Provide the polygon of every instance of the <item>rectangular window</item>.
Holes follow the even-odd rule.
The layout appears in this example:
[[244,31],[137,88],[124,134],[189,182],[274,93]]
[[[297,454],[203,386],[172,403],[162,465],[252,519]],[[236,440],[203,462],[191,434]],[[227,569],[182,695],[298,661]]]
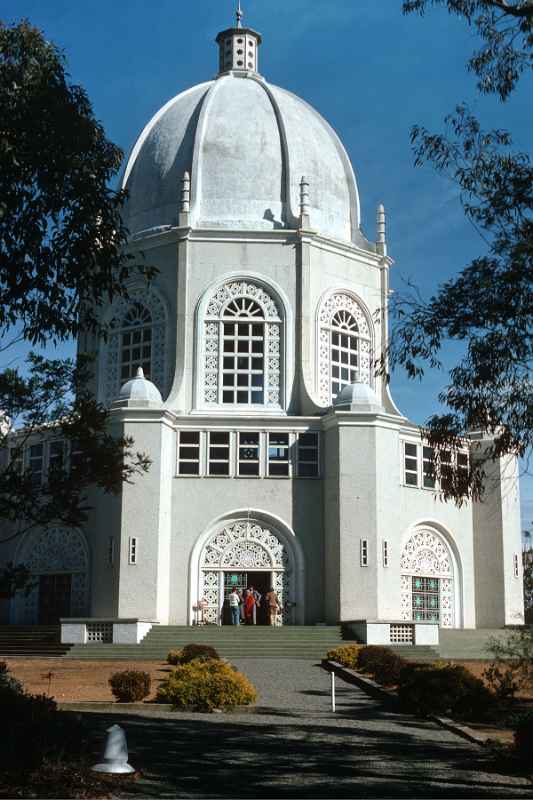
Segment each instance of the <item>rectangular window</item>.
[[138,537],[129,537],[129,564],[133,565],[138,563]]
[[44,447],[42,443],[40,444],[32,445],[29,449],[29,466],[31,481],[33,487],[40,487],[42,483],[43,471],[43,465]]
[[57,472],[63,469],[64,465],[65,442],[62,440],[54,440],[49,443],[49,451],[48,466],[50,472]]
[[360,539],[360,564],[362,568],[368,566],[368,539]]
[[440,587],[438,578],[416,577],[412,577],[412,615],[414,621],[424,621],[439,622],[440,616]]
[[21,475],[23,469],[23,463],[22,450],[18,448],[12,448],[10,451],[10,464],[15,474]]
[[434,472],[434,448],[426,446],[423,446],[423,484],[424,488],[435,488],[436,482]]
[[469,468],[469,458],[468,453],[464,452],[457,452],[456,457],[457,468],[459,472],[460,477],[464,480],[467,476]]
[[78,440],[72,440],[70,444],[70,469],[75,470],[80,469],[82,460],[82,453],[80,444]]
[[268,433],[268,475],[285,477],[289,476],[289,433]]
[[264,404],[264,324],[260,322],[242,322],[223,322],[223,381],[222,400],[224,404]]
[[388,548],[388,541],[383,539],[382,544],[382,551],[383,567],[388,567],[389,563]]
[[318,477],[319,473],[319,437],[318,433],[300,433],[298,436],[297,450],[298,468],[298,477]]
[[108,537],[108,564],[112,566],[114,563],[114,545],[115,541],[113,536]]
[[182,431],[179,432],[178,453],[178,471],[180,475],[200,475],[200,432]]
[[238,476],[259,476],[259,453],[260,449],[259,444],[259,433],[243,433],[239,432],[238,437]]
[[418,486],[418,449],[416,444],[404,442],[404,481],[407,486]]
[[209,439],[208,462],[208,474],[211,476],[229,476],[230,472],[230,432],[209,432]]
[[515,578],[519,578],[519,558],[518,554],[514,554],[513,557],[513,573]]

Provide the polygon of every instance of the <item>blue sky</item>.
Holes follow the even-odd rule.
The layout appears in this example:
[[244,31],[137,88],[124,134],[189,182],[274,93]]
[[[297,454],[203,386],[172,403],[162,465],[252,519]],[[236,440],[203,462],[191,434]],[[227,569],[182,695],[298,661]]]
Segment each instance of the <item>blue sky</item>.
[[[512,131],[517,147],[527,151],[531,141],[531,104],[533,77],[527,76],[506,104],[477,95],[474,77],[466,72],[466,58],[478,44],[476,32],[438,8],[422,17],[401,15],[401,0],[243,0],[244,23],[263,33],[259,70],[269,81],[295,92],[319,110],[340,134],[354,165],[361,199],[363,228],[368,238],[375,238],[375,208],[382,201],[387,209],[389,250],[396,263],[392,271],[392,287],[401,289],[403,281],[410,278],[427,298],[439,285],[483,251],[483,243],[463,215],[455,186],[428,168],[414,169],[409,137],[411,125],[418,123],[435,132],[442,130],[444,117],[459,101],[467,101],[486,127],[505,127]],[[216,33],[233,24],[234,0],[160,0],[156,3],[127,0],[82,2],[78,0],[0,0],[0,16],[7,22],[26,17],[65,51],[72,79],[85,87],[110,138],[127,152],[150,117],[171,97],[190,86],[213,77],[217,70]],[[446,373],[429,373],[422,384],[410,382],[401,373],[393,377],[393,394],[401,410],[420,423],[436,410],[436,394],[446,383]],[[525,474],[521,479],[523,526],[533,521],[533,479]]]

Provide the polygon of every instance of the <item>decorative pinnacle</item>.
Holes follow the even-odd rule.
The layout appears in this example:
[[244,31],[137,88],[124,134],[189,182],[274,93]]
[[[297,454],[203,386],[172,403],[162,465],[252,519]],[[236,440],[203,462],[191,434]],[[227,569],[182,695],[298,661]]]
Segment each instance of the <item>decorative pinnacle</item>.
[[144,372],[142,367],[140,365],[137,370],[136,377],[139,378],[143,378],[144,380]]
[[383,205],[379,204],[377,210],[377,251],[382,255],[387,255],[386,232],[385,210]]
[[183,175],[181,182],[181,192],[180,211],[187,214],[190,210],[190,176],[188,170]]
[[301,216],[309,214],[309,184],[305,176],[302,176],[300,184],[300,212]]
[[236,13],[237,28],[242,28],[242,22],[243,14],[241,6],[240,0],[238,0],[238,4],[237,8]]

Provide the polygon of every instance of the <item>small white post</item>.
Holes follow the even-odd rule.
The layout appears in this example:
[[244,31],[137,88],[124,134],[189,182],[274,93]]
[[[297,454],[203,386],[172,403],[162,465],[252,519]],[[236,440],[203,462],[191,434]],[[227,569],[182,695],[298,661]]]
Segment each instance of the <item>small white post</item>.
[[334,714],[336,710],[335,693],[335,674],[332,670],[330,674],[331,678],[331,705],[332,711]]
[[111,774],[130,774],[136,771],[128,762],[128,749],[124,730],[120,726],[116,724],[107,729],[107,735],[103,754],[102,761],[91,768],[93,771]]

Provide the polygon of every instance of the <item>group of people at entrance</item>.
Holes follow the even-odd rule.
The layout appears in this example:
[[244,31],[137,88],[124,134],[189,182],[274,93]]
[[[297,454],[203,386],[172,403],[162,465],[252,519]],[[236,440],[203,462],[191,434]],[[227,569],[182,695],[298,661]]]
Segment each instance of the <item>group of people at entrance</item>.
[[[246,624],[251,625],[257,624],[258,609],[261,608],[262,596],[252,585],[241,592],[237,587],[233,588],[228,598],[232,625]],[[264,601],[266,605],[268,624],[273,626],[277,624],[278,616],[282,610],[277,596],[272,586],[265,596]]]

